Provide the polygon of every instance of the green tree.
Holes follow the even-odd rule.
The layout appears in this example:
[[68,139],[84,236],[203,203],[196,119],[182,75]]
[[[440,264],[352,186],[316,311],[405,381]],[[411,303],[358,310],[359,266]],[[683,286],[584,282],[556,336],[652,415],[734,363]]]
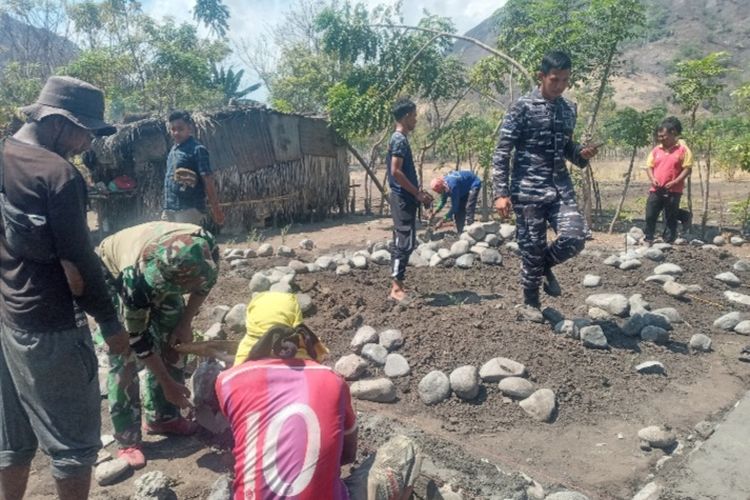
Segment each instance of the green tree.
[[196,0],[193,15],[195,20],[205,25],[212,33],[218,37],[225,37],[229,27],[230,10],[221,0]]
[[4,67],[0,76],[0,136],[5,135],[7,127],[15,119],[20,119],[17,113],[18,107],[33,102],[36,98],[42,86],[42,81],[38,76],[38,67],[17,62],[11,62]]
[[245,72],[242,69],[236,72],[232,68],[218,67],[213,64],[212,71],[212,78],[211,82],[213,86],[220,90],[223,95],[223,103],[226,104],[235,99],[241,99],[250,93],[260,88],[260,83],[253,84],[243,89],[239,89]]

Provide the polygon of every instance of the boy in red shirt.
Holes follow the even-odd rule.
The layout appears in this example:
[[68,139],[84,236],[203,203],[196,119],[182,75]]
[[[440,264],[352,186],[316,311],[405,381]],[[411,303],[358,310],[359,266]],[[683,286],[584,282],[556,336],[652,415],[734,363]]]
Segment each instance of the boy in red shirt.
[[248,310],[257,309],[284,322],[271,327],[263,336],[255,341],[245,361],[220,374],[216,382],[216,392],[220,409],[230,422],[235,442],[233,451],[235,460],[234,500],[255,500],[276,499],[315,500],[320,499],[341,500],[358,499],[397,500],[408,498],[414,480],[419,473],[421,461],[417,447],[407,438],[398,435],[380,448],[370,467],[362,466],[344,481],[340,478],[340,467],[353,462],[357,453],[357,426],[348,386],[342,377],[317,361],[327,351],[312,331],[303,324],[290,324],[300,310],[297,301],[292,294],[264,293],[259,295],[248,305]]
[[682,129],[680,121],[675,117],[669,117],[664,119],[657,130],[657,138],[660,144],[651,151],[647,159],[647,173],[651,182],[651,186],[646,206],[646,215],[645,242],[648,246],[653,242],[656,223],[663,209],[665,222],[664,241],[671,244],[677,237],[677,221],[682,220],[684,225],[689,225],[690,213],[679,208],[685,180],[690,174],[693,161],[692,153],[683,140],[679,139]]

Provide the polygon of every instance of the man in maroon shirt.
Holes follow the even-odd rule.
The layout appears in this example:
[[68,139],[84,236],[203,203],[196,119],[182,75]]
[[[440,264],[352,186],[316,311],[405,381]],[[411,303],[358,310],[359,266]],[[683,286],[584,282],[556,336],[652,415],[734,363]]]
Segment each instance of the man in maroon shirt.
[[106,288],[101,268],[90,241],[86,217],[86,187],[82,176],[67,159],[88,149],[93,137],[112,134],[116,129],[103,121],[104,97],[99,89],[85,82],[69,77],[50,77],[35,103],[22,109],[29,121],[14,135],[3,143],[0,164],[0,341],[0,497],[4,500],[21,500],[25,492],[31,461],[38,447],[49,456],[59,498],[65,500],[83,500],[89,497],[91,470],[100,448],[100,399],[97,361],[85,314],[92,315],[99,325],[111,352],[128,352],[128,337],[118,320]]

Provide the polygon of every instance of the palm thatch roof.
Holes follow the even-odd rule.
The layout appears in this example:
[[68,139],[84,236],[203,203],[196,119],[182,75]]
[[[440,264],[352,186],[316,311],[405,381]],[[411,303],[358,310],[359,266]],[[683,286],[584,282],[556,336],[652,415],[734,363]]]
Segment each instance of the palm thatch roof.
[[[258,106],[227,109],[209,114],[194,113],[197,139],[207,147],[219,194],[227,219],[226,226],[232,232],[240,233],[252,227],[271,223],[322,218],[337,210],[346,211],[349,188],[348,157],[346,148],[323,119],[280,113]],[[118,127],[118,134],[95,141],[91,153],[84,159],[94,181],[107,183],[118,175],[128,175],[137,181],[137,189],[130,196],[114,195],[98,202],[105,221],[106,230],[111,231],[144,221],[157,219],[161,211],[167,155],[172,144],[164,117],[151,117]]]

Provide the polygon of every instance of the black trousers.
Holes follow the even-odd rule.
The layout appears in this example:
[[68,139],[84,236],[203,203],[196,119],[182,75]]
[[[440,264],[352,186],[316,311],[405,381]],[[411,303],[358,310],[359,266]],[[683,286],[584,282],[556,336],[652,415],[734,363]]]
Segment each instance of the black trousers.
[[416,246],[416,222],[418,205],[414,202],[406,199],[392,192],[390,196],[391,211],[393,222],[393,239],[390,250],[391,254],[391,277],[402,282],[404,278],[407,264],[411,254]]
[[665,229],[663,235],[664,241],[671,244],[677,237],[677,224],[681,219],[685,225],[691,214],[687,211],[679,209],[680,203],[681,193],[660,193],[650,192],[647,201],[645,219],[646,219],[645,236],[645,241],[653,241],[657,222],[660,214],[663,210],[664,214]]
[[474,221],[479,191],[478,189],[474,189],[461,198],[455,212],[454,219],[456,226],[457,232],[461,233],[466,225],[470,225],[474,223]]

